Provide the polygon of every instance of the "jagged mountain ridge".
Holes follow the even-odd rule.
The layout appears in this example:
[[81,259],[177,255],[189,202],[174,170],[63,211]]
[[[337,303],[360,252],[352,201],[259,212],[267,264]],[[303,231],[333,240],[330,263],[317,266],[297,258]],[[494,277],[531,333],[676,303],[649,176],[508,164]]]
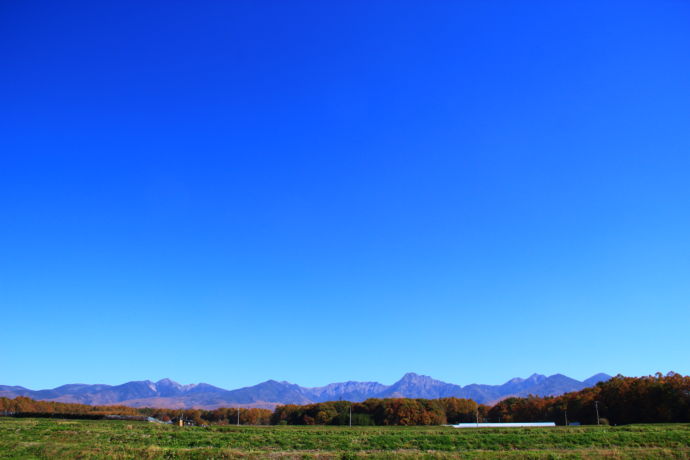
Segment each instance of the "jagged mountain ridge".
[[252,386],[231,390],[222,389],[205,383],[182,385],[169,379],[163,379],[156,382],[148,381],[134,381],[115,386],[100,384],[70,384],[51,389],[34,391],[20,386],[0,386],[0,397],[26,396],[34,399],[97,405],[118,404],[136,407],[196,408],[209,409],[232,406],[272,408],[281,404],[305,404],[335,400],[362,401],[369,398],[392,398],[403,397],[432,399],[443,397],[471,398],[480,403],[490,403],[512,396],[536,395],[540,396],[557,395],[581,389],[609,379],[610,375],[599,373],[581,382],[561,374],[549,376],[534,374],[525,379],[515,378],[501,385],[489,385],[473,384],[464,386],[443,382],[424,375],[409,373],[390,386],[374,382],[357,382],[351,381],[310,388],[286,382],[271,380]]

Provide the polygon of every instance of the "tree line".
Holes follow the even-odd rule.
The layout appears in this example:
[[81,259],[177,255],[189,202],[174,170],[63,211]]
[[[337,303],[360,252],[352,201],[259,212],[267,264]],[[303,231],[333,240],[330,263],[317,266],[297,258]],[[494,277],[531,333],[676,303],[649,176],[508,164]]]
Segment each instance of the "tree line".
[[239,423],[243,425],[269,425],[273,412],[267,409],[253,408],[220,408],[212,410],[191,409],[137,408],[117,405],[111,406],[103,406],[35,400],[27,397],[20,397],[12,399],[0,396],[0,415],[25,416],[30,416],[101,419],[109,415],[115,415],[133,417],[153,417],[164,422],[182,419],[189,421],[196,425],[215,424],[237,424],[239,415]]
[[306,405],[286,405],[276,407],[271,418],[271,424],[310,425],[347,425],[351,423],[355,425],[438,425],[443,424],[475,421],[480,408],[483,414],[488,407],[479,405],[472,400],[451,397],[436,399],[388,398],[384,399],[369,399],[360,403],[351,403],[347,401],[339,401],[318,403]]
[[690,422],[690,377],[674,373],[664,375],[659,374],[639,378],[618,376],[589,388],[555,397],[508,398],[496,403],[488,412],[487,417],[490,421],[521,422],[552,421],[562,425],[568,422],[579,422],[585,424],[609,423],[613,424]]
[[124,406],[95,406],[34,400],[26,397],[0,398],[0,415],[30,415],[99,418],[111,415],[154,417],[163,421],[184,419],[198,425],[211,424],[236,424],[247,425],[287,424],[292,425],[404,425],[433,425],[474,422],[528,422],[551,421],[561,425],[573,422],[585,424],[613,424],[690,422],[690,377],[672,373],[666,375],[658,374],[641,378],[619,376],[580,391],[553,397],[513,397],[502,400],[491,406],[477,404],[474,400],[457,398],[422,399],[404,398],[369,399],[362,402],[335,401],[302,405],[280,405],[273,410],[254,408],[221,408],[212,410],[192,409],[136,408]]

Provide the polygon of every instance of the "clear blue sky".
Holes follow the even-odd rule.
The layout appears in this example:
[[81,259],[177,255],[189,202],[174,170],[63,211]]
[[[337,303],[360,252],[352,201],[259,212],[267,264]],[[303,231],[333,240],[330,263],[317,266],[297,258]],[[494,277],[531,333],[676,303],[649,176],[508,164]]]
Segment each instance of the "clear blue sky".
[[690,373],[690,5],[687,1],[495,2],[476,1],[166,2],[4,1],[0,7],[0,303],[0,383],[43,388],[70,382],[109,383],[169,377],[184,383],[203,381],[226,387],[248,386],[270,378],[312,386],[350,379],[392,382],[409,370],[460,384],[497,383],[536,372],[585,378],[597,372],[643,375],[658,371]]

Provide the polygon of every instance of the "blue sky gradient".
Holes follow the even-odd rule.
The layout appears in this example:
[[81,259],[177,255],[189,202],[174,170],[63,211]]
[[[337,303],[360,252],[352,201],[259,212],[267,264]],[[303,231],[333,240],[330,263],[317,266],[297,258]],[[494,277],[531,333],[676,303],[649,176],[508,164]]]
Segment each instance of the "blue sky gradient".
[[536,372],[585,378],[597,372],[643,375],[658,371],[690,373],[690,71],[690,4],[684,1],[566,2],[254,2],[160,2],[24,1],[0,5],[0,291],[0,383],[42,388],[73,382],[109,383],[169,377],[184,383],[203,381],[229,388],[250,385],[272,378],[312,386],[352,379],[391,383],[409,370],[459,384],[497,383]]

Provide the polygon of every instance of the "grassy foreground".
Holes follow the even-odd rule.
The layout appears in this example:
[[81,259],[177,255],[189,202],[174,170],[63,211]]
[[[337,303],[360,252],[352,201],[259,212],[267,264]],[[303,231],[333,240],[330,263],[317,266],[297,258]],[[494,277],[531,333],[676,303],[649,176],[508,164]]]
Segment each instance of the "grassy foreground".
[[492,458],[569,459],[611,458],[690,459],[690,424],[634,425],[619,427],[570,427],[514,429],[456,429],[448,427],[357,427],[313,426],[247,427],[223,426],[183,428],[139,422],[36,419],[17,419],[2,417],[0,421],[0,458],[26,459],[31,458],[135,458],[140,459],[176,458],[187,459],[228,458],[415,458],[453,458],[486,459]]

